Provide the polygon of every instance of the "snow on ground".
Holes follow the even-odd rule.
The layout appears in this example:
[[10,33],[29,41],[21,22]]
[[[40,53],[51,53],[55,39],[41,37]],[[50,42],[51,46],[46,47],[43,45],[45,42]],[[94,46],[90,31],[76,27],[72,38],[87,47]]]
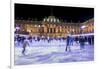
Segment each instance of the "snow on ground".
[[[86,45],[85,44],[85,49],[81,50],[80,51],[80,47],[79,44],[75,44],[75,42],[73,46],[71,46],[71,52],[66,52],[65,50],[66,46],[66,42],[64,41],[54,41],[56,40],[52,41],[49,43],[46,41],[38,41],[40,42],[36,41],[38,42],[33,41],[33,42],[29,44],[31,45],[26,48],[26,55],[23,55],[21,54],[22,48],[20,43],[20,46],[15,46],[15,65],[24,65],[33,64],[37,64],[52,63],[60,63],[71,62],[86,61],[93,61],[94,59],[94,46]],[[17,43],[14,45],[18,45]]]

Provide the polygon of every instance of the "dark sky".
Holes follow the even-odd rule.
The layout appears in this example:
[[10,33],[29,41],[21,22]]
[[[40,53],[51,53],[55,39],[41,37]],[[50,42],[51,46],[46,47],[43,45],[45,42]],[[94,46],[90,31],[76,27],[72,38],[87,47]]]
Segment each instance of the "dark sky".
[[71,21],[76,22],[80,22],[78,21],[83,22],[89,19],[94,17],[94,8],[88,8],[78,7],[74,7],[64,6],[66,7],[62,6],[56,6],[42,5],[27,4],[17,4],[16,2],[15,7],[15,19],[26,19],[26,20],[30,18],[36,19],[39,20],[43,20],[44,17],[49,17],[47,16],[53,15],[58,18],[63,20],[64,21],[70,22]]

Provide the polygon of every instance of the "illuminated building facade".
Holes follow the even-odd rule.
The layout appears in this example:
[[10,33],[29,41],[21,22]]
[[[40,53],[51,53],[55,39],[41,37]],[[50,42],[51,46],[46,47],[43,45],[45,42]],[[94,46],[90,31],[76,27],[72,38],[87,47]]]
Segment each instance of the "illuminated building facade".
[[[15,28],[18,27],[19,27],[19,29],[15,29],[15,33],[18,34],[28,34],[34,36],[41,36],[48,37],[46,36],[53,37],[66,37],[68,33],[69,35],[69,33],[73,34],[88,33],[94,32],[94,19],[87,20],[86,22],[80,23],[76,23],[70,22],[72,23],[64,22],[60,21],[60,20],[53,16],[49,16],[48,18],[44,18],[43,21],[39,21],[27,20],[15,20]],[[81,26],[86,26],[82,29],[81,30]]]

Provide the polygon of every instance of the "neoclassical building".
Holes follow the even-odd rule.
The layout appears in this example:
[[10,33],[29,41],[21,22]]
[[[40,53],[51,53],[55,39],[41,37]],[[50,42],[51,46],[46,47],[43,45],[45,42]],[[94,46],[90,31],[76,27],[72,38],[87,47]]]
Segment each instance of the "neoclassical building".
[[64,22],[63,22],[54,16],[50,16],[46,18],[45,18],[41,21],[26,20],[15,20],[15,33],[18,34],[28,34],[34,36],[41,36],[48,37],[46,36],[53,37],[66,37],[68,33],[69,35],[69,33],[73,34],[88,33],[94,32],[94,19],[93,18],[86,21],[82,23],[76,23],[70,22],[72,23]]

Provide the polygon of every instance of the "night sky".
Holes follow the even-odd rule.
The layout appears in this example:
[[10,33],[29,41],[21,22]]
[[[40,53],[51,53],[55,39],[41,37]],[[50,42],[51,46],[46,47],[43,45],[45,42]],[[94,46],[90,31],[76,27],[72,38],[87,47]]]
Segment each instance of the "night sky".
[[43,18],[47,17],[51,15],[52,15],[58,18],[63,21],[72,22],[70,21],[75,22],[83,22],[91,18],[94,18],[94,8],[90,8],[76,7],[62,6],[56,6],[42,5],[27,4],[15,4],[15,19],[24,19],[25,20],[30,19],[30,21],[32,17],[32,19],[36,19],[40,21],[44,19]]

